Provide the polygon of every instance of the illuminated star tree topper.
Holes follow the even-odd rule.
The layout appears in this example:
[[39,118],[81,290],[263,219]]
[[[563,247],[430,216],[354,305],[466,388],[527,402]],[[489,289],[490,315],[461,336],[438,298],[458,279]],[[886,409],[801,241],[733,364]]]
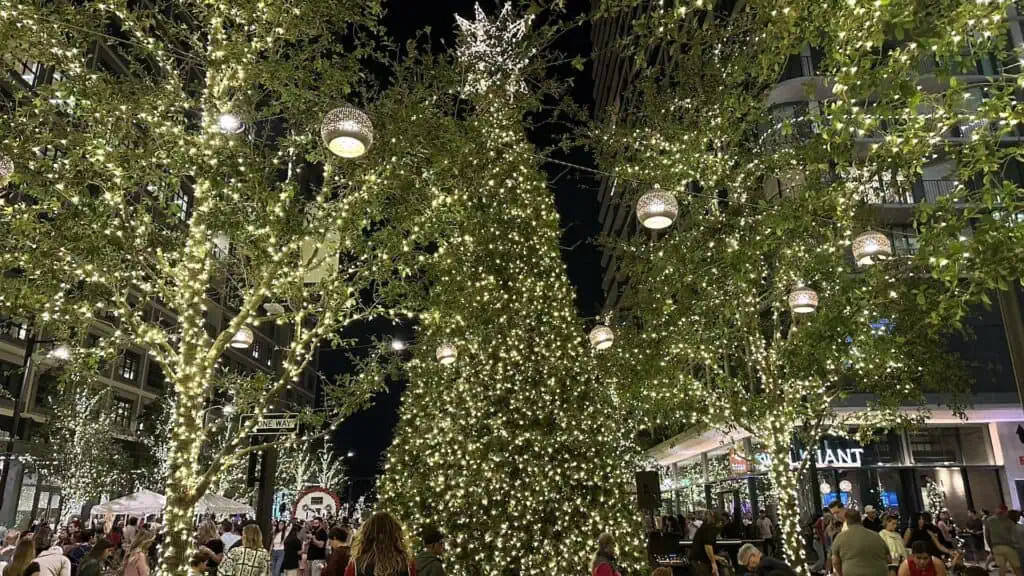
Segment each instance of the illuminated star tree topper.
[[526,92],[526,86],[521,74],[528,62],[531,53],[526,50],[522,41],[533,18],[530,13],[516,20],[510,2],[504,5],[493,22],[489,19],[478,2],[475,6],[475,21],[469,21],[455,14],[456,21],[461,31],[457,53],[459,58],[469,69],[463,91],[466,95],[478,95],[486,92],[496,85],[503,85],[510,99],[517,94]]

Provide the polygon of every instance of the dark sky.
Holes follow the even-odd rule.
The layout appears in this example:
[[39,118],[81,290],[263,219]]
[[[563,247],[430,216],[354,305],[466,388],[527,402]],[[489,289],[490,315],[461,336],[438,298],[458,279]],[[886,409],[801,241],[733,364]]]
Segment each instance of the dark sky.
[[[584,317],[597,316],[602,305],[600,254],[594,242],[599,232],[597,199],[595,182],[588,173],[549,164],[544,167],[548,173],[563,228],[562,251],[570,279],[577,291],[577,311]],[[404,383],[395,383],[388,392],[379,394],[372,407],[351,417],[340,426],[335,436],[335,451],[341,455],[354,454],[348,461],[352,478],[351,497],[356,498],[373,486],[373,480],[384,453],[391,442]],[[424,27],[430,27],[434,47],[455,45],[455,13],[469,19],[473,17],[473,0],[389,0],[385,26],[400,45]],[[591,53],[589,28],[578,28],[562,36],[554,48],[565,52],[570,58],[578,55],[588,57]],[[572,75],[575,79],[573,99],[589,107],[593,101],[590,63],[583,72],[576,72],[568,65],[551,72],[563,76]],[[383,321],[358,329],[359,336],[367,342],[371,335],[386,337],[390,335],[412,337],[412,328]],[[329,376],[346,369],[346,351],[323,350],[320,359],[320,367]],[[559,154],[555,158],[583,165],[593,164],[585,152],[576,152],[567,157]],[[588,0],[576,0],[567,2],[570,13],[579,14],[588,9]],[[536,144],[543,146],[557,139],[557,134],[539,133],[530,135]],[[489,14],[495,14],[500,7],[499,0],[481,0],[481,7]]]

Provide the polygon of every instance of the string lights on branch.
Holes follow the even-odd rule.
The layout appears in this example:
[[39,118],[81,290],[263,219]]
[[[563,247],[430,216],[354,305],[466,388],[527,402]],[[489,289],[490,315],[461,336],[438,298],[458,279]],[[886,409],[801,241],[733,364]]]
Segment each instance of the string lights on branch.
[[598,324],[589,333],[588,338],[592,347],[597,350],[605,350],[612,346],[614,339],[614,334],[611,328],[602,324]]
[[458,352],[456,347],[450,343],[442,343],[436,350],[436,358],[439,363],[446,366],[454,363],[457,359]]
[[237,349],[247,349],[254,343],[254,334],[251,328],[247,326],[242,326],[231,339],[230,344],[231,347]]
[[4,187],[9,183],[10,179],[14,172],[14,164],[11,158],[0,153],[0,187]]
[[791,311],[796,314],[809,314],[814,312],[817,308],[819,300],[817,292],[810,288],[802,286],[793,289],[789,294],[788,299],[788,303]]
[[321,135],[324,143],[333,154],[342,158],[357,158],[363,156],[372,144],[374,135],[372,123],[369,117],[363,112],[351,106],[345,106],[331,110],[325,115],[321,128]]
[[889,238],[883,233],[876,231],[866,231],[857,236],[853,241],[852,246],[853,255],[856,262],[857,266],[862,267],[873,265],[877,261],[891,257],[892,253],[892,244]]
[[640,197],[636,206],[636,213],[639,220],[644,227],[654,230],[664,229],[671,225],[678,215],[678,204],[674,195],[656,186]]

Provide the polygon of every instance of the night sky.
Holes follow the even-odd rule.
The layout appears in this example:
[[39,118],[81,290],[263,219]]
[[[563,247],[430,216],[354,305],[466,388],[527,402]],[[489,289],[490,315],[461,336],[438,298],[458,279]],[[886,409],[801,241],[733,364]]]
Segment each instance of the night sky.
[[[581,317],[594,317],[599,313],[602,305],[600,254],[595,242],[600,230],[598,219],[599,205],[596,194],[596,182],[590,174],[577,170],[566,170],[564,166],[549,164],[545,167],[561,219],[563,231],[561,244],[570,279],[577,291],[577,310]],[[349,497],[355,498],[372,488],[385,451],[391,443],[404,383],[393,383],[388,392],[379,394],[372,407],[354,415],[339,426],[334,439],[336,452],[340,455],[355,454],[348,462],[352,479]],[[455,45],[455,13],[472,20],[474,0],[389,0],[386,5],[388,12],[384,20],[387,30],[401,46],[419,30],[429,26],[434,47]],[[590,62],[581,73],[567,65],[550,72],[563,77],[572,75],[574,79],[573,99],[588,108],[593,102]],[[577,56],[590,57],[591,48],[589,27],[581,27],[563,35],[554,48],[563,52],[570,58]],[[390,321],[379,321],[357,329],[353,335],[368,343],[371,337],[412,337],[412,326],[393,325]],[[329,378],[347,369],[346,350],[328,350],[321,351],[320,368]],[[585,152],[577,151],[568,156],[554,155],[558,159],[585,166],[592,165],[593,161]],[[581,13],[589,8],[588,0],[571,0],[566,4],[572,14]],[[555,140],[559,134],[539,133],[529,135],[536,144],[545,145]],[[496,14],[502,0],[481,0],[481,7],[489,14]]]

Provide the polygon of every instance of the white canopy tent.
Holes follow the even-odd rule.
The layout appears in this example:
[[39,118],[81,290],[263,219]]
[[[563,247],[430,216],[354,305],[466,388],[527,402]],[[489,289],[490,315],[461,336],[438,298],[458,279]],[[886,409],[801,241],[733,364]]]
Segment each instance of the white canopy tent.
[[95,516],[111,514],[119,515],[145,516],[151,514],[160,514],[164,509],[166,500],[163,495],[144,489],[138,492],[91,507],[91,515]]
[[254,510],[250,505],[232,500],[220,495],[210,493],[206,493],[200,499],[195,508],[195,514],[214,514],[218,516],[226,515],[247,514],[251,516],[255,516]]

